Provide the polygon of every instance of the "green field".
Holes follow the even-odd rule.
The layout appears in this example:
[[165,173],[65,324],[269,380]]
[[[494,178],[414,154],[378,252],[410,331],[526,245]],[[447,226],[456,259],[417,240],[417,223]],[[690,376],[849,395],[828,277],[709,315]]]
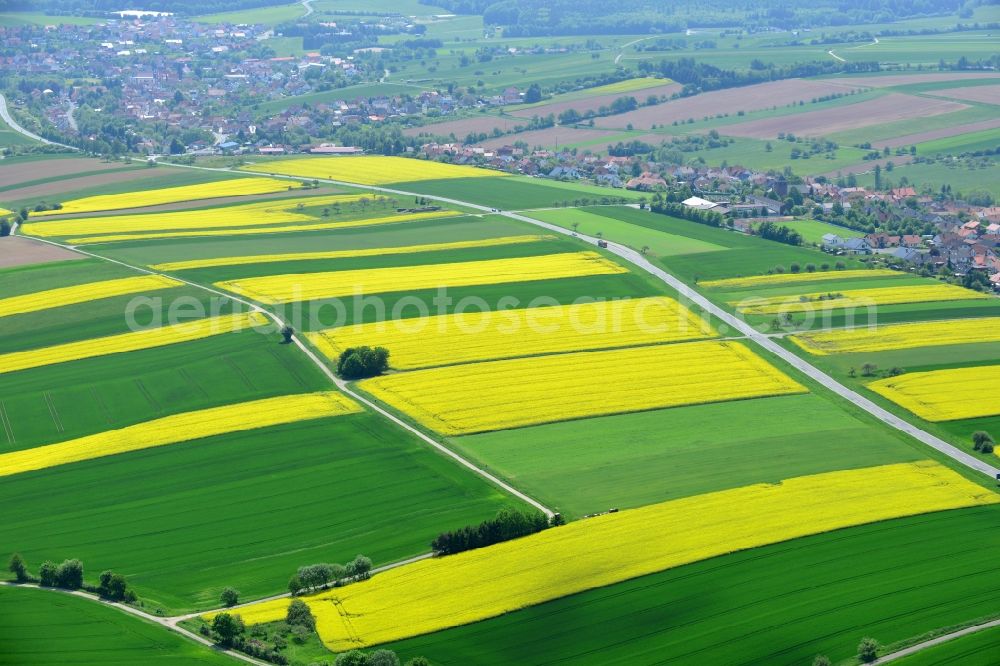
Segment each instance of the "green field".
[[638,200],[641,194],[620,189],[605,188],[577,183],[571,183],[523,177],[500,177],[484,182],[484,178],[457,178],[392,184],[393,188],[436,196],[441,196],[506,210],[521,210],[550,207],[565,204],[573,204],[576,200],[587,199],[592,203],[600,203],[600,199],[607,197],[623,197]]
[[0,393],[3,407],[14,437],[2,435],[3,450],[26,449],[121,427],[173,414],[267,397],[328,389],[327,381],[318,369],[292,347],[279,344],[277,332],[265,335],[250,330],[238,333],[218,335],[196,341],[0,374]]
[[798,219],[781,223],[790,227],[801,234],[806,243],[821,244],[823,235],[832,233],[844,238],[863,237],[865,233],[844,227],[820,221],[808,219]]
[[926,632],[996,614],[1000,577],[989,575],[992,553],[1000,544],[1000,507],[993,506],[923,515],[842,530],[724,556],[572,596],[490,620],[390,645],[405,658],[425,654],[436,664],[541,664],[732,663],[802,666],[821,653],[835,662],[852,657],[862,636],[872,636],[885,645],[910,640]]
[[901,659],[896,663],[900,666],[996,666],[997,656],[1000,652],[1000,627],[993,627],[923,650],[911,656]]
[[7,477],[0,488],[0,499],[18,507],[0,526],[0,542],[24,554],[33,571],[43,559],[80,558],[92,572],[109,568],[125,574],[146,603],[173,613],[216,607],[221,589],[232,584],[248,599],[281,592],[298,566],[315,562],[345,562],[361,551],[380,565],[428,551],[430,540],[445,528],[482,521],[511,499],[381,418],[365,413],[310,421],[155,448]]
[[[928,188],[937,192],[942,185],[951,185],[954,195],[976,191],[989,192],[994,198],[1000,198],[1000,164],[994,159],[982,158],[984,165],[972,168],[960,163],[953,165],[939,162],[901,165],[891,172],[887,173],[883,170],[883,182],[887,179],[898,184],[904,175],[916,189]],[[872,187],[874,183],[874,174],[866,173],[857,176],[858,185]]]
[[720,403],[579,420],[450,439],[455,449],[572,518],[617,507],[627,508],[729,488],[840,469],[848,469],[921,459],[920,453],[893,434],[851,416],[816,395],[799,395]]
[[302,233],[284,233],[265,236],[238,236],[217,239],[209,238],[166,239],[154,241],[116,243],[102,248],[102,255],[136,264],[145,265],[174,261],[266,254],[365,249],[439,243],[541,233],[545,231],[500,216],[488,215],[483,217],[456,217],[385,226],[351,228],[339,230]]
[[556,209],[530,212],[531,217],[591,236],[601,234],[608,240],[640,250],[644,247],[648,247],[651,256],[692,254],[725,250],[724,246],[633,224],[608,216],[620,207],[591,207],[582,209]]
[[618,207],[605,209],[604,215],[635,225],[706,243],[721,246],[727,250],[693,254],[669,255],[658,258],[654,261],[681,278],[690,281],[718,279],[729,277],[764,274],[775,266],[783,266],[787,269],[792,263],[821,265],[841,260],[850,267],[856,267],[860,263],[849,258],[836,258],[811,248],[789,246],[723,229],[706,226],[673,217],[635,209]]
[[0,13],[0,27],[36,26],[59,25],[93,25],[99,23],[100,19],[94,18],[64,15],[51,15],[33,12],[11,12],[7,13]]
[[0,613],[4,618],[5,629],[0,635],[0,664],[12,666],[89,665],[118,665],[129,666],[137,663],[176,666],[234,666],[241,662],[132,615],[98,602],[52,591],[2,586],[0,590]]
[[193,19],[199,22],[210,24],[220,23],[245,24],[251,24],[256,23],[268,25],[275,25],[294,20],[302,16],[306,12],[301,3],[296,2],[287,4],[283,4],[198,16]]

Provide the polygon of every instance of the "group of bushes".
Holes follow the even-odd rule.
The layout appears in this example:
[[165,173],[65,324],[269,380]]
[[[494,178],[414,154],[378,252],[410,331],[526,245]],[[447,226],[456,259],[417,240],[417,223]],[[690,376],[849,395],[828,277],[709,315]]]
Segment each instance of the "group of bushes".
[[345,379],[352,380],[380,375],[388,369],[389,350],[383,347],[358,346],[346,349],[340,354],[337,362],[336,373]]
[[74,590],[82,589],[99,595],[107,600],[134,603],[137,599],[135,592],[129,588],[124,576],[108,570],[101,572],[97,586],[85,585],[83,563],[77,559],[68,559],[57,565],[51,561],[45,561],[40,565],[37,577],[31,575],[21,554],[15,553],[9,561],[8,571],[13,574],[17,583],[37,583],[41,586]]

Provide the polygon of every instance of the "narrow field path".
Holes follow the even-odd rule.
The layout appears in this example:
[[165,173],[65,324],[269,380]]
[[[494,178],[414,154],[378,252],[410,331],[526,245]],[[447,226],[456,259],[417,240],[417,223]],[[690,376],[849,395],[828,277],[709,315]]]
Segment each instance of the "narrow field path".
[[886,655],[872,662],[875,665],[890,663],[904,657],[910,656],[921,651],[982,630],[996,627],[1000,627],[1000,619],[996,619],[985,623],[974,625],[946,634],[922,642]]

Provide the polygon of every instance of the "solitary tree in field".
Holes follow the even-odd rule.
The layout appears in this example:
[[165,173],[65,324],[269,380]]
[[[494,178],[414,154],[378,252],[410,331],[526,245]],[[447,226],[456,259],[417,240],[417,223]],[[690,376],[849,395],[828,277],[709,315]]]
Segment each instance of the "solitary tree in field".
[[813,662],[813,666],[831,666],[831,662],[829,658],[824,655],[819,655],[815,657]]
[[866,377],[872,376],[877,369],[877,366],[871,363],[865,363],[862,367],[862,375]]
[[281,334],[283,338],[282,344],[287,344],[291,343],[293,336],[295,332],[293,327],[285,325],[281,330]]
[[239,595],[239,591],[231,587],[226,587],[222,592],[220,596],[220,600],[223,605],[227,607],[232,607],[238,603]]
[[972,438],[975,450],[979,451],[983,450],[983,446],[986,444],[994,445],[994,440],[990,433],[981,430],[973,433]]
[[14,553],[11,557],[9,562],[8,569],[14,575],[16,582],[25,582],[28,578],[28,574],[25,562],[22,556],[18,553]]
[[874,639],[869,637],[865,637],[861,641],[858,647],[858,658],[864,663],[871,663],[877,659],[879,647],[879,643]]
[[649,252],[650,248],[648,245],[644,245],[641,249],[640,251],[642,255],[646,255]]

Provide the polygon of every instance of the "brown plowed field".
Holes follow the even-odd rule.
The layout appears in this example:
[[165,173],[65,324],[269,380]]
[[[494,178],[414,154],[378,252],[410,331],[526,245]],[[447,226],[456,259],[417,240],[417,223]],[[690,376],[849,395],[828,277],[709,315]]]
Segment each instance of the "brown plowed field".
[[659,86],[629,92],[600,95],[572,100],[558,101],[529,108],[513,111],[512,115],[527,119],[533,116],[546,116],[550,114],[558,115],[569,109],[573,109],[582,114],[588,111],[596,111],[602,106],[608,106],[618,98],[631,96],[642,102],[650,95],[664,95],[669,96],[680,91],[684,87],[677,83],[670,83]]
[[837,82],[844,84],[878,88],[910,84],[942,82],[943,81],[957,81],[975,79],[1000,78],[1000,73],[980,72],[955,72],[953,73],[935,73],[907,74],[865,77],[851,77],[826,79],[822,81]]
[[526,126],[528,121],[522,118],[510,116],[502,118],[483,114],[483,115],[413,128],[406,129],[402,132],[407,136],[417,136],[423,134],[446,136],[453,133],[460,142],[470,133],[491,133],[494,128],[499,128],[503,131],[511,129],[516,125]]
[[0,238],[0,268],[5,268],[58,261],[84,259],[84,255],[39,241],[19,236]]
[[885,140],[873,142],[873,146],[881,148],[887,146],[891,148],[916,144],[927,141],[981,131],[1000,127],[1000,118],[971,123],[906,135]]
[[791,133],[800,136],[822,136],[874,125],[951,113],[969,108],[967,105],[945,100],[934,100],[899,94],[889,94],[878,98],[854,104],[793,115],[762,119],[728,126],[724,128],[724,134],[733,136],[773,140],[780,132]]
[[63,159],[49,159],[21,162],[8,163],[4,160],[0,160],[0,187],[6,187],[26,182],[48,178],[59,177],[79,173],[83,174],[112,169],[121,169],[126,166],[120,162],[103,162],[97,159],[81,158],[67,158]]
[[[552,147],[614,136],[619,133],[612,131],[558,126],[551,128],[509,135],[481,142],[475,145],[489,149],[494,149],[506,145],[510,145],[517,141],[524,141],[532,148],[536,146]],[[599,149],[603,150],[606,146],[598,145]]]
[[48,198],[54,202],[66,200],[68,194],[76,191],[104,185],[153,178],[163,174],[155,168],[143,168],[133,170],[113,173],[100,173],[34,185],[0,192],[0,201],[18,201],[31,198]]
[[978,102],[996,105],[1000,105],[1000,85],[987,85],[985,86],[979,86],[961,87],[934,91],[929,93],[937,97],[941,97]]
[[[837,82],[795,79],[791,79],[729,89],[709,92],[690,97],[674,100],[654,106],[644,107],[628,113],[596,119],[595,123],[601,128],[624,128],[631,123],[635,129],[650,129],[652,124],[662,125],[690,119],[700,120],[706,116],[712,117],[721,113],[727,113],[732,117],[740,111],[749,112],[784,106],[801,101],[809,102],[814,98],[836,93],[846,93],[853,88]],[[852,89],[862,89],[860,85]]]

